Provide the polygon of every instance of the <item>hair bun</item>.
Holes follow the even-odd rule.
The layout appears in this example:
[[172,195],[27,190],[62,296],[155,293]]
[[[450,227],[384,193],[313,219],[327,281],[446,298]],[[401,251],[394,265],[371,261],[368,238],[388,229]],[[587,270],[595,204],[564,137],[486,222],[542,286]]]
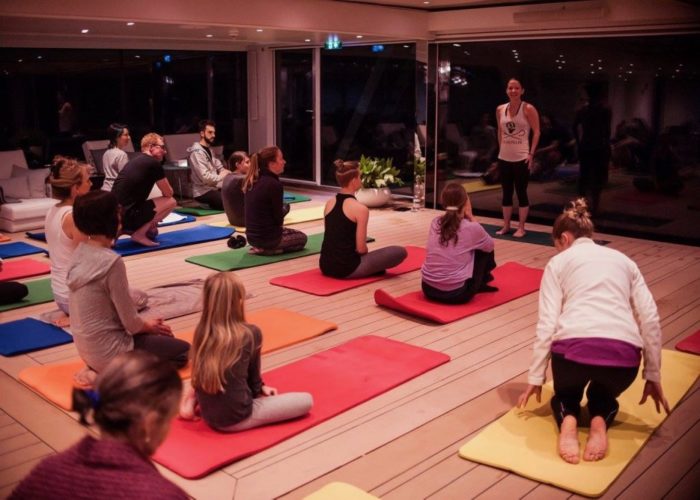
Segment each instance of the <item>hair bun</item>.
[[573,216],[580,217],[590,217],[590,215],[587,204],[585,198],[579,198],[571,202],[571,206],[570,210]]
[[340,159],[336,159],[333,163],[337,171],[341,172],[344,170],[344,166],[345,162],[344,161]]

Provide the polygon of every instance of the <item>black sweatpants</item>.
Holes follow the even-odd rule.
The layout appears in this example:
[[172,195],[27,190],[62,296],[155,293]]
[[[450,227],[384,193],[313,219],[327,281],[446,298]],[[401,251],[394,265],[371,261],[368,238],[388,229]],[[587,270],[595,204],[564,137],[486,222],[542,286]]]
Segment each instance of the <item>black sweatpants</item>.
[[439,290],[422,281],[422,289],[424,294],[428,299],[448,304],[463,304],[469,302],[481,289],[485,285],[494,279],[490,272],[496,267],[494,252],[484,252],[476,249],[474,256],[474,265],[472,277],[465,281],[463,285],[455,290],[447,291]]
[[619,408],[617,397],[631,385],[636,378],[639,367],[621,367],[599,366],[583,364],[568,360],[561,354],[553,353],[551,358],[554,393],[551,404],[557,424],[560,426],[565,416],[572,415],[578,419],[580,414],[580,404],[585,388],[588,401],[588,410],[590,417],[600,416],[605,420],[607,428],[611,426]]
[[222,198],[221,190],[217,189],[213,189],[208,191],[202,195],[195,198],[196,201],[207,204],[211,209],[218,210],[224,210]]
[[172,337],[162,335],[148,334],[138,334],[133,337],[135,350],[143,350],[152,353],[162,360],[171,362],[175,368],[182,368],[187,364],[190,345],[188,342]]

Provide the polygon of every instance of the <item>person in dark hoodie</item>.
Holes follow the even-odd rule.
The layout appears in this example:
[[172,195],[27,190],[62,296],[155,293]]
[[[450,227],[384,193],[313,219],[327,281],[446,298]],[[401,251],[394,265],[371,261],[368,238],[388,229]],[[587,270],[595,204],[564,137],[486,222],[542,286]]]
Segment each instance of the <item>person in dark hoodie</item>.
[[[80,355],[92,372],[100,372],[116,355],[135,349],[149,351],[162,359],[170,361],[178,368],[187,364],[189,346],[187,342],[174,338],[170,327],[160,319],[144,319],[138,313],[130,296],[124,261],[111,248],[119,230],[119,206],[113,193],[102,191],[92,191],[76,199],[73,210],[73,217],[78,230],[89,237],[87,242],[80,243],[74,252],[69,267],[67,281],[70,292],[69,305],[73,338]],[[94,379],[94,373],[86,372],[76,378],[78,383],[89,385]]]
[[224,210],[221,191],[223,181],[230,172],[214,154],[211,149],[216,137],[216,131],[214,122],[210,120],[201,120],[199,124],[200,140],[188,148],[188,167],[190,168],[194,199],[209,206],[211,209]]

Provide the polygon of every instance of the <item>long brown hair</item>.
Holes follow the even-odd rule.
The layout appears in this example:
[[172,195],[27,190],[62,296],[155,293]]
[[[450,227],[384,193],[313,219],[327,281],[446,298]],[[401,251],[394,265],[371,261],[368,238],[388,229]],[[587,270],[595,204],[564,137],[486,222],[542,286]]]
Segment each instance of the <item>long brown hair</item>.
[[464,216],[464,208],[468,200],[468,196],[462,185],[457,183],[450,183],[446,185],[441,194],[441,203],[446,211],[444,215],[439,219],[440,237],[440,245],[447,246],[450,241],[454,240],[455,245],[458,241],[458,231]]
[[251,333],[244,323],[244,309],[245,289],[242,283],[233,272],[220,272],[209,276],[205,282],[203,292],[203,308],[200,320],[197,324],[191,349],[192,357],[192,386],[209,394],[215,394],[224,390],[225,372],[239,360],[244,347],[249,340]]
[[242,186],[243,193],[245,192],[252,188],[252,187],[257,180],[261,169],[267,170],[269,163],[276,159],[277,153],[281,150],[276,146],[269,146],[262,149],[250,157],[251,162],[250,167]]
[[564,232],[570,232],[575,238],[584,237],[592,237],[594,232],[594,226],[585,198],[579,198],[571,201],[561,214],[556,219],[553,226],[552,235],[555,240],[558,240]]

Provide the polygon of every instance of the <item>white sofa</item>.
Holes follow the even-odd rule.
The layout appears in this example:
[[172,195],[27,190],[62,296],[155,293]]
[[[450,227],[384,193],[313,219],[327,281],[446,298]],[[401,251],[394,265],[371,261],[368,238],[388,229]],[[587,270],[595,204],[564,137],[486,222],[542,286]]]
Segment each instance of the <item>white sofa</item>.
[[8,232],[26,231],[43,227],[45,216],[50,207],[56,204],[57,200],[47,197],[47,187],[45,180],[49,173],[49,168],[29,170],[22,150],[14,150],[12,151],[0,151],[0,187],[2,187],[4,196],[9,202],[0,205],[0,230]]

